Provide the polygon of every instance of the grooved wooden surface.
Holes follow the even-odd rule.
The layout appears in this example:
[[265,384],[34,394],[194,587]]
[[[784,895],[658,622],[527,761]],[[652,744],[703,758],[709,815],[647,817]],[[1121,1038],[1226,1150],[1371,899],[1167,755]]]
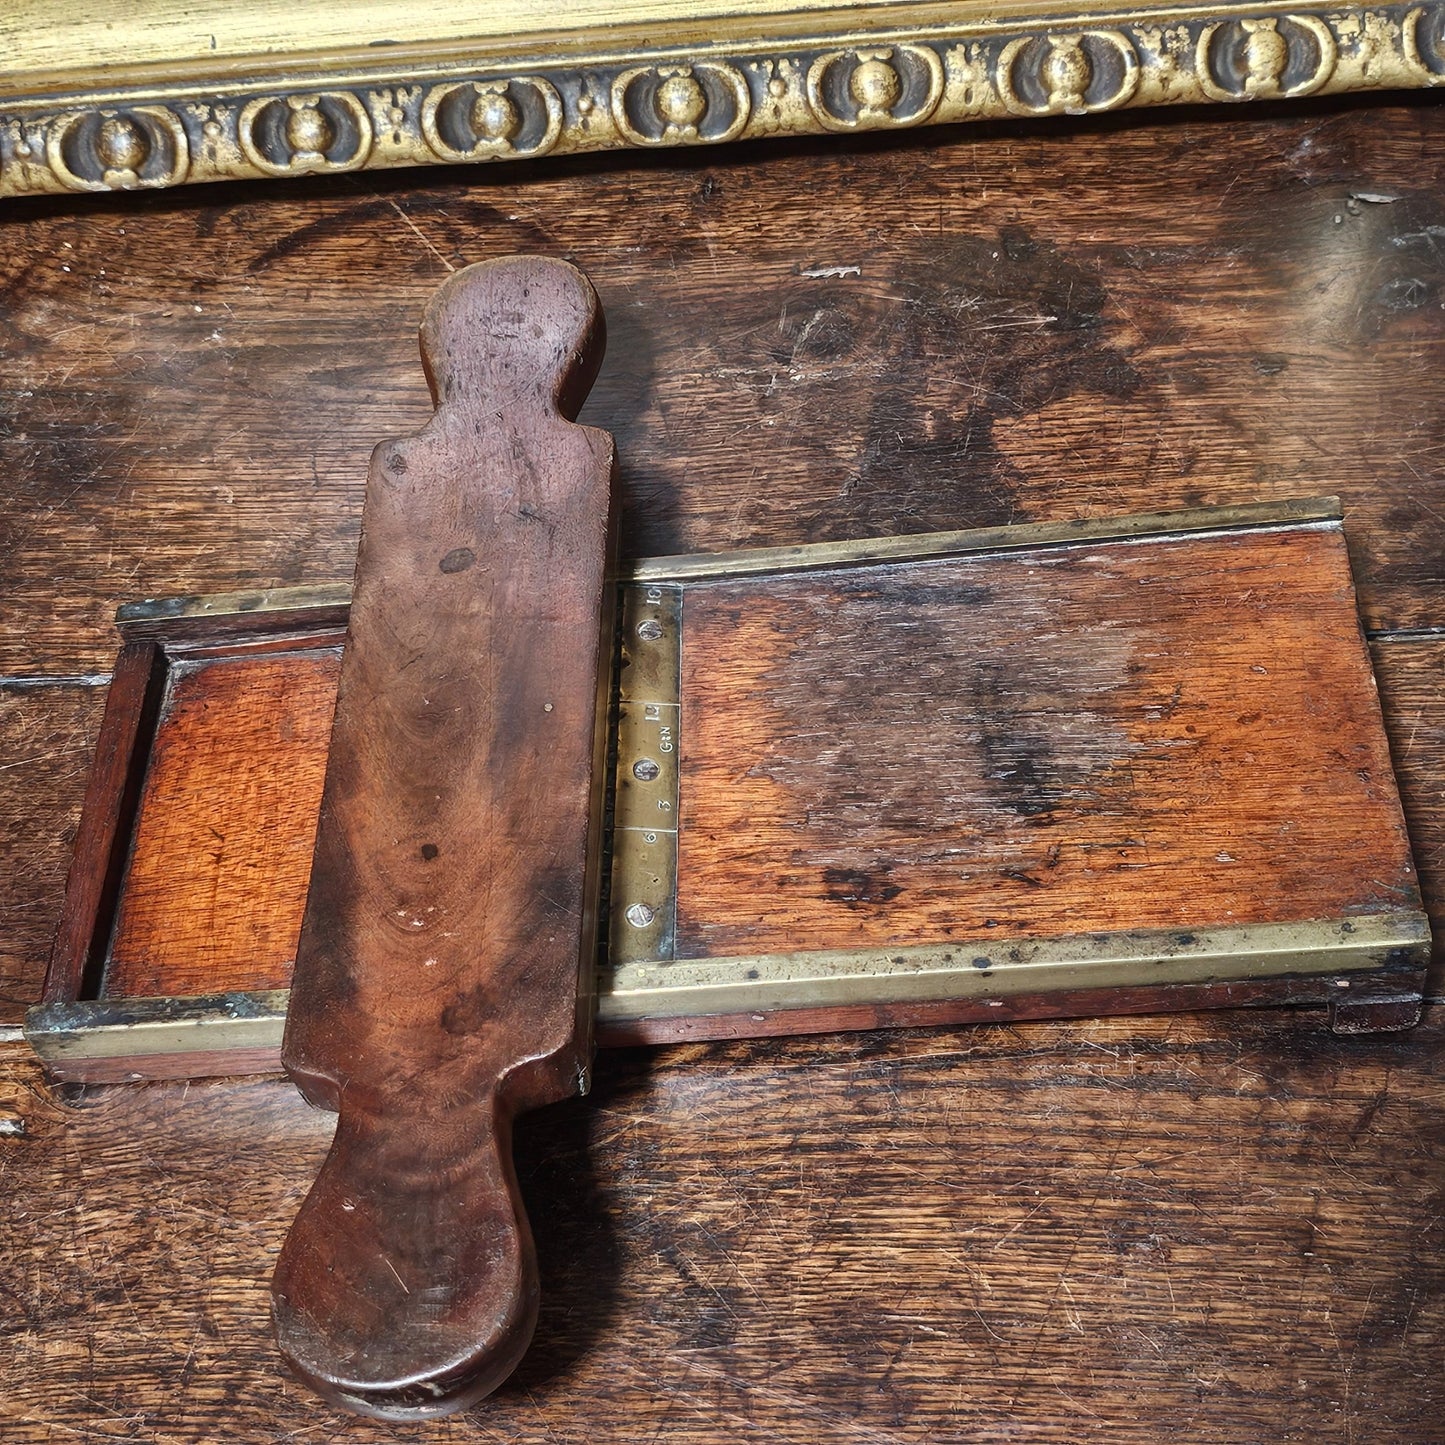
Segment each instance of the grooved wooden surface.
[[[9,207],[0,257],[1,676],[46,674],[51,685],[7,690],[0,774],[0,1023],[37,991],[100,698],[77,678],[110,666],[113,604],[137,596],[346,577],[372,440],[415,430],[429,411],[413,345],[422,302],[452,265],[521,248],[573,254],[595,277],[609,316],[609,364],[583,417],[618,434],[626,550],[639,554],[1341,491],[1366,611],[1375,625],[1441,628],[1441,404],[1445,113],[1429,98],[1412,105],[1236,109],[1216,118],[1124,119],[503,171],[349,179]],[[519,1147],[544,1273],[539,1341],[510,1390],[453,1426],[387,1428],[334,1415],[285,1376],[267,1338],[266,1284],[285,1225],[322,1157],[331,1125],[280,1082],[153,1087],[111,1094],[77,1115],[49,1102],[20,1045],[6,1044],[0,1117],[25,1117],[28,1136],[0,1141],[0,1415],[7,1444],[327,1441],[986,1442],[1416,1445],[1445,1438],[1441,1021],[1399,1040],[1334,1040],[1314,1015],[1271,1014],[1022,1025],[605,1055],[592,1100],[537,1118]],[[1428,894],[1439,908],[1444,739],[1440,635],[1375,643],[1387,718]]]
[[103,987],[110,997],[225,992],[240,975],[254,979],[250,989],[287,988],[306,896],[340,659],[335,648],[225,662],[185,664],[174,675],[146,778]]

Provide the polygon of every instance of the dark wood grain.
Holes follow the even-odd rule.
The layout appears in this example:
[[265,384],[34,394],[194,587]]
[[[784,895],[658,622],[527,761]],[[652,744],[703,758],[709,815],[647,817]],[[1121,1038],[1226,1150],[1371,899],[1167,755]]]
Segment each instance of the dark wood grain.
[[[619,433],[627,551],[637,554],[1271,496],[1343,492],[1365,606],[1375,625],[1442,626],[1439,257],[1445,111],[1430,97],[1415,106],[1231,108],[1224,119],[1104,120],[589,164],[317,182],[10,206],[0,252],[2,674],[64,676],[108,668],[118,599],[348,575],[371,439],[417,429],[429,408],[406,335],[447,266],[523,248],[572,253],[598,278],[614,341],[586,418]],[[267,1272],[333,1127],[278,1081],[112,1090],[80,1113],[59,1108],[13,1044],[1,1101],[31,1132],[0,1144],[0,1421],[16,1445],[497,1439],[531,1442],[1118,1442],[1122,1445],[1417,1445],[1440,1438],[1444,1336],[1441,1021],[1402,1039],[1331,1039],[1320,1017],[1277,1012],[881,1034],[606,1056],[592,1102],[522,1121],[518,1171],[542,1250],[544,1297],[536,1346],[512,1381],[462,1422],[397,1427],[342,1417],[289,1377],[267,1335]],[[94,688],[6,695],[1,955],[12,994],[35,998],[100,707]],[[1430,639],[1377,641],[1376,659],[1428,897],[1444,770]]]
[[94,753],[107,694],[104,677],[48,681],[0,680],[0,926],[0,1027],[20,1025],[26,1009],[40,1000],[46,964],[61,921],[64,884],[73,859],[84,794],[93,775]]
[[17,1305],[0,1369],[6,1440],[41,1445],[68,1434],[133,1442],[411,1441],[702,1442],[1042,1442],[1187,1440],[1193,1445],[1422,1445],[1445,1403],[1435,1358],[1445,1327],[1445,1266],[1438,1215],[1445,1164],[1439,1020],[1411,1039],[1339,1040],[1306,1015],[1272,1013],[1036,1024],[602,1055],[593,1098],[522,1121],[517,1164],[544,1266],[539,1338],[516,1376],[463,1421],[397,1427],[340,1416],[286,1377],[267,1336],[266,1276],[284,1226],[326,1150],[330,1125],[279,1082],[115,1090],[78,1115],[47,1102],[33,1066],[12,1066],[7,1095],[32,1131],[0,1152],[6,1193],[0,1275]]
[[13,204],[0,263],[0,454],[7,478],[7,613],[0,625],[0,672],[27,667],[37,653],[56,671],[105,666],[112,603],[134,596],[342,578],[352,565],[369,441],[422,425],[427,396],[404,338],[434,285],[466,262],[523,250],[571,256],[595,278],[615,341],[586,416],[619,438],[625,552],[640,555],[1340,492],[1353,522],[1364,607],[1374,626],[1429,622],[1444,575],[1439,474],[1445,422],[1430,385],[1445,344],[1441,261],[1431,228],[1445,223],[1445,118],[1432,97],[1417,105],[1154,123],[1142,119],[940,131],[900,141],[776,144],[760,149],[411,177],[371,177],[86,202]]
[[1445,634],[1430,636],[1377,639],[1373,646],[1374,663],[1390,735],[1393,759],[1405,807],[1406,819],[1424,903],[1432,919],[1434,946],[1428,989],[1435,998],[1445,997]]
[[427,429],[374,451],[311,876],[282,1051],[287,1069],[309,1100],[340,1112],[334,1144],[279,1257],[273,1286],[278,1344],[299,1374],[336,1402],[394,1419],[425,1418],[465,1408],[507,1378],[531,1339],[538,1305],[535,1260],[509,1154],[513,1115],[583,1090],[588,1071],[609,642],[607,565],[613,455],[608,435],[572,422],[602,359],[602,320],[595,294],[577,269],[547,258],[510,258],[468,268],[443,286],[422,320],[422,354],[438,411]]

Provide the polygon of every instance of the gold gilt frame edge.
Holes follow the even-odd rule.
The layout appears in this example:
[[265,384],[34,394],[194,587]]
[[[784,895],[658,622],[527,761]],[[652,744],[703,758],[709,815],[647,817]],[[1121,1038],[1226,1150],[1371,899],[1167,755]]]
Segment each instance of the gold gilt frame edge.
[[1231,103],[1432,87],[1445,83],[1445,1],[1315,9],[1280,3],[1133,8],[1115,5],[979,4],[746,7],[702,17],[671,0],[647,0],[619,22],[590,22],[586,0],[559,9],[573,29],[506,28],[507,8],[495,0],[457,41],[442,38],[448,5],[427,25],[396,0],[372,0],[365,19],[386,41],[338,43],[314,6],[298,6],[264,46],[258,35],[225,36],[214,57],[164,53],[166,0],[144,3],[127,63],[125,34],[100,38],[49,19],[60,11],[46,0],[20,0],[22,15],[0,25],[26,37],[0,82],[0,197],[155,189],[202,182],[274,178],[412,166],[537,159],[606,150],[718,145],[738,140],[885,131],[965,121],[1089,114],[1149,106]]

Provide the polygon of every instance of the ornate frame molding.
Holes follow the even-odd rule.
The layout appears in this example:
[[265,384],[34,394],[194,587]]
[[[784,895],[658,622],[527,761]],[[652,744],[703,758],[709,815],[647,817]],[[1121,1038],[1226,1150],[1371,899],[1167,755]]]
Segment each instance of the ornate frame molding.
[[[0,87],[0,196],[102,192],[369,169],[536,158],[629,147],[703,146],[745,139],[903,128],[974,120],[1085,114],[1146,106],[1240,102],[1445,84],[1445,1],[1311,10],[1288,4],[1186,6],[1145,11],[1097,6],[997,20],[980,20],[976,3],[931,6],[923,22],[886,0],[853,10],[753,12],[717,18],[708,41],[672,0],[654,0],[658,20],[641,40],[637,24],[501,43],[494,36],[445,43],[421,34],[377,47],[307,48],[308,10],[298,11],[284,45],[259,58],[224,56],[209,70],[194,57],[128,67],[97,64],[15,72]],[[381,0],[382,11],[402,13],[401,0]]]

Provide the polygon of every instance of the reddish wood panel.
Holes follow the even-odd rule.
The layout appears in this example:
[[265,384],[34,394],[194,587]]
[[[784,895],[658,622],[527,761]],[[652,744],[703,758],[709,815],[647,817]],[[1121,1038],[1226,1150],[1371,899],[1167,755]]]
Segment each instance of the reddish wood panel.
[[892,946],[909,943],[1315,919],[1413,906],[1416,887],[1339,529],[1069,547],[814,577],[710,583],[685,594],[678,953],[684,957]]
[[208,994],[237,988],[264,989],[288,987],[306,894],[340,659],[336,648],[182,663],[174,671],[151,753],[105,976],[105,994],[122,997]]

